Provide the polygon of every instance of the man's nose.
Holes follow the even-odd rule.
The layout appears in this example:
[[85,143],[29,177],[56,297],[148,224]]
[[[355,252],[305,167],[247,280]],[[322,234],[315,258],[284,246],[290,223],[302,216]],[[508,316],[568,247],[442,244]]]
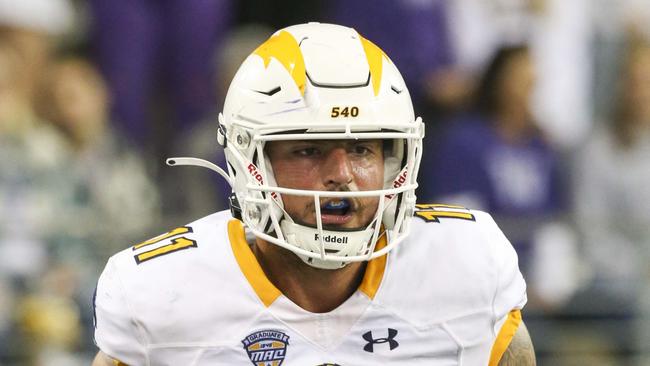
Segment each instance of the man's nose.
[[329,151],[323,163],[322,170],[323,181],[327,188],[334,189],[350,184],[353,180],[353,170],[351,162],[346,149],[337,147]]

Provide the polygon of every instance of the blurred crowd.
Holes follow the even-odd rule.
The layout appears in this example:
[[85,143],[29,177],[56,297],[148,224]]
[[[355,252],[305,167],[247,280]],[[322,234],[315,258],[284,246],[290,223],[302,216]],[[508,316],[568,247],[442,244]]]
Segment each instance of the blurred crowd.
[[427,123],[426,148],[419,176],[418,201],[460,205],[490,211],[514,245],[530,289],[525,315],[541,365],[650,365],[650,79],[650,4],[645,0],[381,0],[280,1],[246,0],[0,0],[0,366],[87,366],[94,355],[92,299],[95,282],[107,258],[116,251],[227,206],[228,187],[220,177],[191,167],[166,168],[163,159],[172,156],[197,156],[223,164],[223,155],[216,143],[216,117],[231,78],[241,61],[277,28],[309,21],[333,22],[351,26],[383,48],[402,72],[418,112]]

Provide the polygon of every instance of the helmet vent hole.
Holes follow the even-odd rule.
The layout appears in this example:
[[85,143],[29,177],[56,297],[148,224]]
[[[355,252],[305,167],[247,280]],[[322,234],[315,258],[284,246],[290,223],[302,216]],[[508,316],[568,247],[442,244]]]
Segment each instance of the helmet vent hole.
[[396,86],[392,85],[391,86],[391,90],[395,92],[397,94],[401,94],[402,90],[397,88]]
[[252,90],[258,93],[263,94],[267,96],[272,96],[277,93],[281,91],[281,86],[278,86],[274,88],[267,91],[256,90]]

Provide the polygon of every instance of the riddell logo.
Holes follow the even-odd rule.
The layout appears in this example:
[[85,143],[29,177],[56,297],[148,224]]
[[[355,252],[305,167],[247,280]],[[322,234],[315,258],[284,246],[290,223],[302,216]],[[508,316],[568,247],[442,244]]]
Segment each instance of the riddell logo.
[[[348,237],[346,236],[342,237],[338,237],[334,235],[326,235],[324,236],[323,237],[323,241],[326,243],[347,244],[348,242]],[[320,237],[318,233],[316,233],[314,239],[315,240],[320,240]]]
[[393,183],[393,188],[397,188],[402,186],[405,182],[407,177],[407,169],[405,168],[399,176]]
[[[392,188],[398,188],[402,186],[406,181],[408,173],[406,168],[404,168],[398,177],[394,180]],[[391,194],[390,195],[386,195],[386,198],[390,199],[395,195]]]
[[[258,169],[254,164],[250,163],[249,162],[248,169],[248,170],[251,176],[255,178],[260,184],[260,185],[264,185],[263,177],[262,176]],[[278,195],[274,192],[270,192],[270,194],[274,199],[278,199]]]

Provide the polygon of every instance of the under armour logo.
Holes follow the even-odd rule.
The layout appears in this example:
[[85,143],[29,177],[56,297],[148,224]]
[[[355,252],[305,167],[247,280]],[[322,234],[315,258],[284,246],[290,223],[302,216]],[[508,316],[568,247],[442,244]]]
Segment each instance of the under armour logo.
[[388,328],[388,337],[384,338],[380,338],[374,339],[371,331],[366,332],[361,336],[369,343],[364,346],[364,351],[372,353],[374,350],[374,345],[377,344],[388,343],[390,350],[397,348],[400,344],[394,339],[398,333],[397,329]]

